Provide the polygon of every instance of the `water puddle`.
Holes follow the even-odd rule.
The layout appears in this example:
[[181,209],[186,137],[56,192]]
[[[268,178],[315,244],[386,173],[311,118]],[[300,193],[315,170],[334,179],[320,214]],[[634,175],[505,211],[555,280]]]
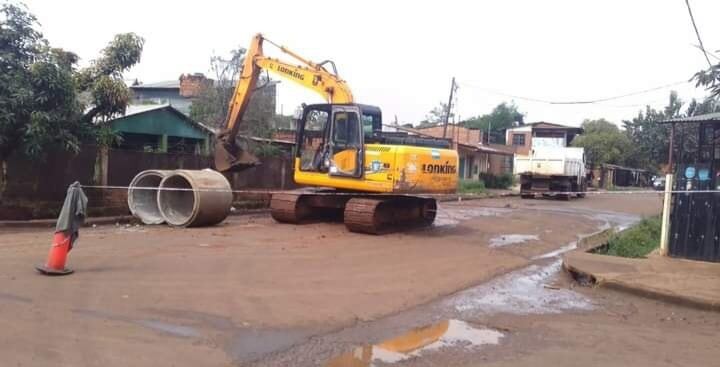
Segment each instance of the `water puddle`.
[[287,349],[311,336],[312,332],[308,330],[299,329],[293,330],[280,329],[276,330],[272,329],[262,329],[242,328],[233,333],[229,341],[224,345],[224,349],[234,362],[238,364],[256,359],[264,355],[281,350]]
[[479,286],[463,291],[445,302],[449,306],[462,314],[490,314],[497,313],[530,314],[559,313],[569,310],[588,310],[593,308],[591,301],[583,295],[567,289],[556,289],[548,288],[547,284],[555,274],[561,270],[562,259],[557,259],[546,266],[532,265],[518,271],[511,273]]
[[485,328],[477,328],[461,320],[450,319],[434,324],[418,328],[400,336],[389,339],[377,344],[358,347],[349,352],[336,357],[326,363],[325,367],[368,366],[375,366],[379,363],[390,364],[410,359],[437,350],[454,347],[465,348],[476,348],[482,345],[497,345],[504,334],[496,330]]
[[493,208],[489,207],[485,208],[465,208],[461,209],[455,208],[449,208],[445,207],[438,210],[434,225],[435,226],[453,226],[458,224],[463,221],[478,217],[493,217],[502,216],[511,212],[511,209],[503,208]]
[[86,316],[107,320],[117,321],[129,323],[144,327],[156,331],[173,336],[185,338],[197,338],[202,336],[195,328],[169,323],[156,320],[142,319],[136,319],[106,312],[86,309],[73,309],[72,312]]
[[544,254],[533,257],[532,260],[535,260],[551,258],[556,257],[564,253],[568,252],[577,248],[577,241],[574,241],[557,249],[546,253]]
[[161,332],[175,336],[182,337],[199,337],[202,335],[193,328],[185,326],[172,324],[159,321],[155,320],[136,320],[135,323],[148,328]]
[[535,241],[539,240],[538,235],[511,234],[510,234],[505,234],[490,239],[490,243],[489,247],[493,248],[506,246],[507,245],[522,243],[535,240]]

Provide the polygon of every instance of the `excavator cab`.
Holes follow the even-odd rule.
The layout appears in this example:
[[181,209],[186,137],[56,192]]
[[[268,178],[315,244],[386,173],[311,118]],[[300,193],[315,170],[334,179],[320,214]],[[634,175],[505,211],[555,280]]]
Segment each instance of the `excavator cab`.
[[364,131],[362,111],[359,106],[352,104],[313,104],[305,107],[297,125],[296,143],[297,151],[296,156],[301,159],[299,167],[301,171],[326,173],[333,176],[360,178],[363,174],[364,154]]

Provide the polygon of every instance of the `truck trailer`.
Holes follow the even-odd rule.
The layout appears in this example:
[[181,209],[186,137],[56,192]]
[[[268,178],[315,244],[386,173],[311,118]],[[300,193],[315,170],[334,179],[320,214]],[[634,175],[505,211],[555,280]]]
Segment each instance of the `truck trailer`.
[[520,192],[523,199],[533,198],[538,194],[545,196],[551,196],[564,200],[568,200],[572,197],[584,197],[587,189],[584,148],[556,146],[537,146],[533,145],[528,156],[516,155],[514,162],[515,175],[519,175],[521,188]]

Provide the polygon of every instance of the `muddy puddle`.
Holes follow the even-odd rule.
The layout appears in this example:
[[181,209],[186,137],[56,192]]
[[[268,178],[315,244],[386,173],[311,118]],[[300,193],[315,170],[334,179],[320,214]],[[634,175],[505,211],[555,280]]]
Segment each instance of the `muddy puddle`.
[[539,235],[514,234],[504,234],[499,236],[491,238],[490,241],[489,247],[494,248],[501,247],[509,245],[517,244],[521,244],[530,241],[535,241],[539,240]]
[[476,317],[481,315],[501,313],[522,314],[535,314],[558,313],[573,310],[589,310],[593,308],[592,301],[581,294],[568,289],[552,287],[553,277],[561,270],[562,260],[557,259],[545,265],[531,265],[523,269],[502,276],[482,285],[468,289],[457,294],[444,302],[446,306],[458,312],[464,317]]
[[351,351],[330,359],[324,366],[329,367],[346,367],[375,366],[379,363],[384,364],[390,364],[421,357],[425,354],[443,349],[452,348],[477,349],[484,345],[497,345],[505,334],[497,330],[486,328],[478,328],[460,320],[450,319],[426,326],[414,329],[402,335],[388,339],[376,344],[357,347]]
[[483,207],[477,208],[464,208],[440,207],[437,214],[434,224],[435,227],[450,226],[454,226],[463,221],[478,217],[493,217],[504,216],[512,212],[512,209],[504,208]]

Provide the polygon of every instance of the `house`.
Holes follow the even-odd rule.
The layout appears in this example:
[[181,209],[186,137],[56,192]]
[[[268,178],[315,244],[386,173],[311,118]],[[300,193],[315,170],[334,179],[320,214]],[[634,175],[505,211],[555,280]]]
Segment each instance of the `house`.
[[568,126],[546,122],[535,122],[516,127],[510,128],[506,130],[506,145],[511,146],[515,154],[526,156],[530,154],[533,138],[542,138],[543,144],[559,146],[562,147],[569,146],[575,136],[583,132],[583,128]]
[[213,132],[207,127],[200,123],[194,121],[173,106],[168,104],[160,105],[129,105],[124,116],[108,121],[112,130],[121,134],[122,140],[116,148],[127,150],[163,153],[184,153],[200,155],[210,155],[211,140],[214,136]]
[[129,87],[133,93],[133,97],[132,104],[165,104],[170,105],[184,114],[189,115],[192,98],[197,97],[202,88],[212,84],[212,81],[206,78],[201,74],[186,75],[182,74],[178,80],[163,81],[144,84],[135,83]]
[[460,179],[479,179],[481,174],[488,174],[499,175],[507,173],[512,173],[514,151],[502,145],[483,143],[483,133],[480,129],[468,128],[459,124],[448,124],[447,129],[441,125],[422,128],[407,129],[414,134],[438,138],[443,138],[443,133],[445,130],[445,138],[450,140],[454,149],[458,150],[459,160],[458,174]]
[[651,186],[651,179],[652,175],[650,171],[636,168],[627,167],[611,164],[601,164],[600,166],[592,170],[592,180],[591,185],[597,187],[608,189],[615,187],[628,187],[632,186],[641,187]]
[[[172,106],[184,114],[189,115],[193,100],[199,96],[203,90],[213,85],[214,81],[206,77],[201,73],[196,73],[192,74],[183,74],[176,80],[164,81],[143,84],[137,82],[129,87],[133,93],[133,99],[131,104],[145,104],[149,103],[160,104],[167,104]],[[270,114],[274,115],[276,99],[276,89],[277,81],[271,81],[265,84],[255,92],[268,97],[267,99],[272,105],[262,110],[268,110]]]

